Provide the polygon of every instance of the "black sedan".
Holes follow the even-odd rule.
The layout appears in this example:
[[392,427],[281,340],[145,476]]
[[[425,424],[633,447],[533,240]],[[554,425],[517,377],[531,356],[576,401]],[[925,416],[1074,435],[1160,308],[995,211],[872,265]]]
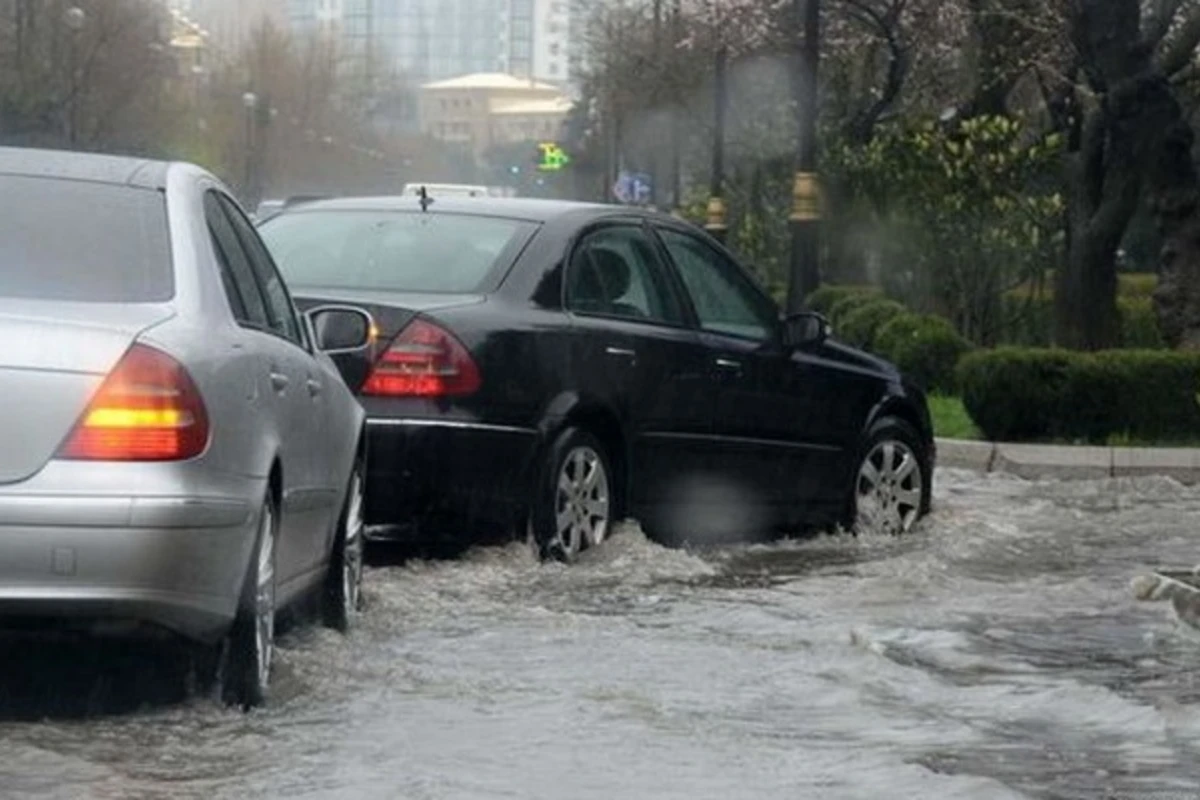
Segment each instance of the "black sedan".
[[509,199],[342,198],[299,205],[266,221],[260,229],[301,306],[348,304],[369,310],[378,329],[371,349],[341,357],[339,366],[366,408],[370,435],[366,511],[372,537],[482,535],[521,531],[531,536],[545,556],[568,560],[605,538],[615,520],[634,516],[653,537],[692,541],[840,525],[903,533],[928,509],[935,451],[925,397],[887,363],[831,339],[825,320],[811,313],[787,318],[732,255],[700,230],[671,217],[615,206]]

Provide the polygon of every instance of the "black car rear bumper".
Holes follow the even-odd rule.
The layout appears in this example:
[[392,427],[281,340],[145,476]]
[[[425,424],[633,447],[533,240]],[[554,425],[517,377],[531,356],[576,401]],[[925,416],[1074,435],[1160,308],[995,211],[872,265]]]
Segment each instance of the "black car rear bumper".
[[366,517],[369,538],[383,539],[413,536],[425,537],[486,538],[511,532],[528,496],[530,477],[540,438],[535,429],[431,418],[368,418],[368,466],[366,480]]

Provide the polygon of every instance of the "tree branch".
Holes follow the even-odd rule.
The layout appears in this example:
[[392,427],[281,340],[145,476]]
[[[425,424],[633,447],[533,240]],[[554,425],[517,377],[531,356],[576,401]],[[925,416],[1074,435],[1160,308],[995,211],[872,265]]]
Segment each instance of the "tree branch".
[[1147,13],[1145,14],[1142,35],[1142,40],[1144,44],[1153,49],[1157,49],[1169,32],[1176,15],[1183,4],[1184,0],[1149,0]]
[[1168,77],[1175,75],[1193,62],[1200,39],[1200,8],[1194,8],[1188,17],[1180,26],[1176,34],[1168,40],[1160,40],[1164,46],[1157,57],[1159,69]]
[[884,14],[861,0],[845,0],[851,11],[851,17],[858,19],[869,27],[875,27],[878,36],[884,40],[889,54],[888,65],[883,87],[875,101],[855,115],[848,128],[850,139],[862,143],[870,139],[873,130],[880,118],[895,102],[902,90],[908,73],[910,61],[907,49],[901,41],[898,33],[899,21],[905,7],[906,0],[897,0],[890,5]]

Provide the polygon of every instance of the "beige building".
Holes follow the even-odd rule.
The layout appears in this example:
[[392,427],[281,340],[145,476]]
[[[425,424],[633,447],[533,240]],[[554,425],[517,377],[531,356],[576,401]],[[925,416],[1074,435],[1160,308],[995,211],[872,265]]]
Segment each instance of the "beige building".
[[419,105],[421,132],[439,141],[464,146],[479,160],[494,145],[556,140],[572,102],[555,86],[499,73],[481,73],[427,84],[421,87]]

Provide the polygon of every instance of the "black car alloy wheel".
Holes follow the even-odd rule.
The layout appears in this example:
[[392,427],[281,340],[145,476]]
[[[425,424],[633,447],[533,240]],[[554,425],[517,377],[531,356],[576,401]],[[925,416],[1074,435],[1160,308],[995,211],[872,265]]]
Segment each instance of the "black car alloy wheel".
[[893,417],[884,417],[872,426],[863,444],[853,476],[853,488],[850,500],[852,511],[850,521],[853,532],[874,532],[896,535],[909,532],[921,516],[928,511],[930,491],[930,472],[927,453],[914,429],[906,421]]
[[541,557],[570,562],[586,549],[599,545],[610,533],[613,520],[613,475],[605,449],[598,439],[582,429],[568,428],[559,435],[547,452],[533,498],[530,523],[530,533]]

